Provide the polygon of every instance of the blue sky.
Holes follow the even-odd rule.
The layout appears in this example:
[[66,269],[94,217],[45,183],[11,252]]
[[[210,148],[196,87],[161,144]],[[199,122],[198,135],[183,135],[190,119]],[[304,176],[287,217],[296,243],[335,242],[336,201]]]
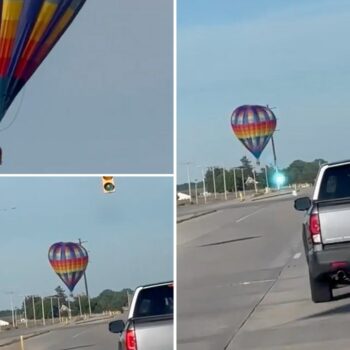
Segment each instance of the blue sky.
[[[61,241],[76,241],[80,238],[88,242],[84,244],[89,253],[90,261],[87,271],[90,295],[95,296],[105,289],[119,290],[126,287],[134,288],[141,284],[171,280],[173,276],[173,193],[172,178],[116,178],[116,193],[105,195],[102,191],[101,179],[97,177],[30,178],[0,177],[0,186],[1,249],[0,258],[1,283],[0,292],[0,309],[10,308],[8,292],[13,291],[16,305],[20,305],[21,299],[20,295],[27,294],[52,295],[58,285],[64,286],[49,264],[47,254],[51,244]],[[82,279],[75,288],[74,293],[84,292],[84,284]]]
[[[76,19],[46,60],[29,82],[25,90],[22,104],[20,94],[0,126],[0,142],[4,155],[4,162],[0,172],[5,173],[171,173],[173,166],[173,25],[173,9],[172,0],[103,0],[103,4],[99,1],[87,1]],[[18,117],[10,128],[6,129],[14,119],[19,107]]]
[[[186,168],[182,163],[190,161],[192,178],[201,178],[198,166],[223,165],[227,167],[237,166],[241,157],[245,155],[254,160],[240,142],[235,139],[230,127],[230,115],[235,108],[244,104],[268,104],[273,107],[278,121],[275,137],[278,165],[283,168],[295,159],[312,160],[320,157],[330,161],[350,157],[347,146],[349,123],[348,111],[350,107],[350,46],[346,44],[350,35],[350,5],[349,1],[312,0],[287,2],[267,0],[231,1],[192,1],[178,0],[178,183],[186,181]],[[270,143],[261,156],[262,165],[273,162],[272,149]]]

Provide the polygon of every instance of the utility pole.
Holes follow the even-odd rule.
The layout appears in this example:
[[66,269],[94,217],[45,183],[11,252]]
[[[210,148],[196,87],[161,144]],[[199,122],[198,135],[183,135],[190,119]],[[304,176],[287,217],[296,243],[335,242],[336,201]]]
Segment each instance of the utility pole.
[[[91,303],[88,290],[88,285],[87,280],[86,273],[84,270],[84,274],[83,274],[85,286],[86,294],[88,301],[89,313],[90,318],[92,314],[91,307]],[[85,243],[85,242],[82,242],[80,238],[79,239],[79,245],[82,246],[82,243]]]

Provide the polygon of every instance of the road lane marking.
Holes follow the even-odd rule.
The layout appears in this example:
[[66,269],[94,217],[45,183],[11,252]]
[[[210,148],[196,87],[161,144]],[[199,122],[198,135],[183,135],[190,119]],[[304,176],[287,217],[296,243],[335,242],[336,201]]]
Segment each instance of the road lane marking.
[[257,210],[252,213],[249,214],[242,217],[237,220],[236,219],[236,223],[238,223],[246,219],[251,216],[256,214],[257,213],[263,210],[265,208],[261,208]]
[[248,285],[252,284],[265,283],[274,282],[277,280],[275,279],[268,279],[266,280],[262,280],[248,281],[240,282],[239,285]]
[[301,252],[296,253],[293,257],[293,259],[299,259],[301,256],[302,255]]
[[76,338],[81,335],[87,332],[89,330],[86,330],[82,331],[74,335],[72,338]]

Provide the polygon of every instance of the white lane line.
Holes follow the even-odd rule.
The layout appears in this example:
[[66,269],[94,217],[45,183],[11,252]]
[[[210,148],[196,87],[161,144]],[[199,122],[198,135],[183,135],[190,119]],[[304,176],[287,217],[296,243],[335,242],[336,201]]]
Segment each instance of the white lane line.
[[259,212],[263,210],[265,208],[261,208],[255,211],[254,212],[242,217],[237,220],[236,219],[236,223],[238,223],[244,220],[253,215],[254,215]]
[[276,279],[268,279],[266,280],[262,280],[250,281],[240,282],[239,285],[247,285],[254,284],[263,283],[267,283],[276,281]]
[[299,259],[301,256],[302,255],[301,252],[296,253],[293,257],[293,259]]
[[76,338],[82,334],[86,333],[87,331],[88,330],[83,330],[85,331],[82,331],[74,335],[72,338]]

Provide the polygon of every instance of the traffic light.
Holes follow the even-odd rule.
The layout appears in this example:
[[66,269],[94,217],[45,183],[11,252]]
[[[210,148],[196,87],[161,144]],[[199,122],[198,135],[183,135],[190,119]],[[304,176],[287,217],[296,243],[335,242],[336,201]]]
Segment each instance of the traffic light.
[[115,186],[113,176],[103,176],[102,179],[103,189],[104,193],[111,193],[115,192]]

